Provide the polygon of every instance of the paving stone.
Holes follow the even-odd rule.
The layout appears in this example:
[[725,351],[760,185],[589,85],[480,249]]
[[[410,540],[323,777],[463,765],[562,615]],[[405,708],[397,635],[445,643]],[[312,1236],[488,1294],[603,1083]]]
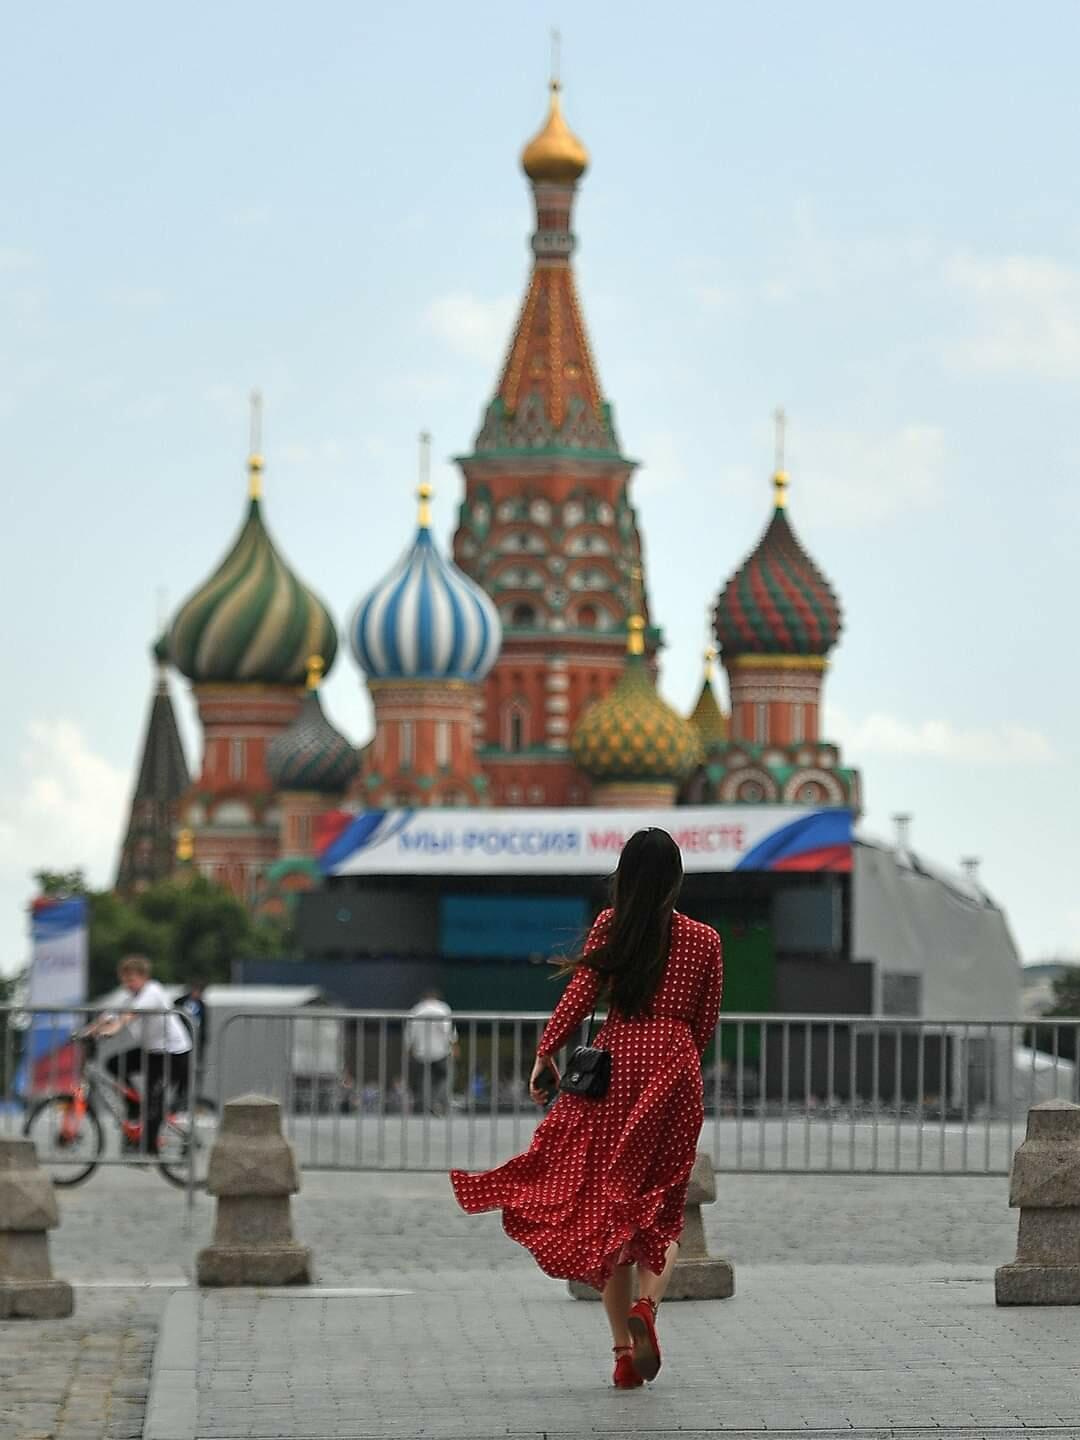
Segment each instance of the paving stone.
[[[743,1293],[731,1301],[677,1306],[665,1314],[665,1366],[651,1392],[613,1393],[599,1306],[573,1306],[502,1233],[497,1216],[465,1217],[451,1204],[442,1175],[307,1173],[294,1206],[297,1237],[316,1251],[318,1284],[411,1289],[413,1296],[345,1302],[360,1314],[352,1335],[334,1333],[335,1301],[319,1324],[307,1316],[303,1334],[315,1336],[319,1359],[301,1375],[288,1375],[290,1322],[265,1331],[267,1369],[251,1365],[252,1317],[224,1291],[212,1332],[226,1360],[207,1396],[227,1374],[233,1397],[208,1440],[249,1440],[263,1417],[288,1415],[291,1404],[310,1434],[329,1437],[416,1436],[416,1415],[431,1416],[432,1435],[461,1440],[508,1434],[578,1440],[592,1429],[613,1440],[626,1415],[629,1436],[664,1435],[656,1423],[677,1391],[685,1434],[786,1424],[795,1431],[830,1414],[832,1393],[846,1400],[844,1429],[905,1425],[912,1440],[931,1406],[945,1423],[966,1414],[967,1440],[975,1440],[972,1427],[993,1425],[996,1440],[1027,1422],[1077,1434],[1080,1339],[1069,1311],[998,1310],[996,1328],[978,1318],[993,1299],[986,1277],[1017,1238],[1004,1179],[717,1176],[718,1201],[704,1211],[709,1247],[739,1265]],[[143,1176],[108,1170],[59,1197],[61,1224],[50,1236],[56,1270],[77,1282],[77,1314],[71,1319],[0,1327],[0,1437],[70,1439],[76,1420],[61,1409],[73,1383],[111,1376],[112,1412],[92,1440],[131,1440],[140,1431],[154,1336],[169,1292],[153,1283],[189,1274],[194,1252],[209,1240],[213,1209],[201,1199],[189,1228],[182,1195]],[[838,1292],[828,1271],[861,1265],[861,1284]],[[938,1262],[914,1304],[910,1265]],[[87,1279],[124,1282],[128,1290],[78,1288]],[[253,1387],[272,1380],[266,1404],[252,1404]],[[580,1335],[569,1327],[573,1313],[587,1312]]]

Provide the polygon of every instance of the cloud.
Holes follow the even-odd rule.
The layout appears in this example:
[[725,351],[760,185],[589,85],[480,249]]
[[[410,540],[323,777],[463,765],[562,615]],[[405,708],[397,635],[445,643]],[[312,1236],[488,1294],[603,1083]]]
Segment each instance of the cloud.
[[516,303],[513,297],[507,296],[486,300],[467,292],[454,292],[431,301],[424,312],[424,324],[426,329],[463,357],[495,366],[502,357],[508,344]]
[[887,432],[874,433],[849,429],[824,429],[799,432],[796,452],[790,465],[796,498],[804,486],[812,499],[814,516],[846,528],[875,527],[903,513],[932,509],[942,501],[945,492],[944,479],[945,444],[943,431],[938,427],[915,424]]
[[228,212],[225,217],[225,223],[230,226],[238,228],[253,228],[266,226],[272,218],[272,209],[266,205],[254,205],[246,207],[241,207]]
[[33,721],[28,725],[13,782],[0,795],[0,937],[0,971],[18,967],[25,955],[22,909],[31,896],[33,870],[83,868],[93,886],[110,884],[129,798],[130,775],[95,752],[75,722],[62,718]]
[[944,274],[947,287],[970,307],[974,329],[966,338],[944,342],[943,358],[948,368],[961,372],[1025,374],[1053,380],[1080,380],[1080,270],[1047,257],[1018,255],[992,258],[960,253],[945,262]]
[[40,865],[83,865],[101,880],[114,859],[131,777],[92,750],[76,723],[66,719],[32,721],[28,726],[20,764],[21,783],[5,797],[1,808],[6,821],[0,833],[0,864],[18,859],[26,871]]
[[873,712],[858,721],[842,711],[829,708],[827,731],[842,744],[850,763],[858,764],[864,755],[877,754],[945,760],[979,766],[1044,765],[1056,760],[1055,751],[1049,739],[1037,729],[1011,724],[964,729],[943,718],[914,722],[882,712]]
[[344,456],[344,448],[337,440],[327,439],[320,442],[309,443],[297,442],[284,444],[278,453],[279,461],[286,464],[301,465],[317,464],[334,465],[341,461]]
[[121,308],[144,310],[159,309],[167,300],[166,292],[158,287],[129,285],[117,287],[110,291],[107,298],[114,305]]
[[703,307],[710,310],[724,310],[733,306],[739,299],[737,291],[731,287],[727,287],[717,284],[707,284],[696,287],[692,292],[698,303]]
[[674,434],[667,430],[656,430],[645,434],[642,438],[641,452],[646,458],[634,482],[635,495],[650,494],[675,488],[687,477],[687,471]]
[[28,251],[11,247],[0,247],[0,272],[23,271],[34,267],[37,263],[37,257]]

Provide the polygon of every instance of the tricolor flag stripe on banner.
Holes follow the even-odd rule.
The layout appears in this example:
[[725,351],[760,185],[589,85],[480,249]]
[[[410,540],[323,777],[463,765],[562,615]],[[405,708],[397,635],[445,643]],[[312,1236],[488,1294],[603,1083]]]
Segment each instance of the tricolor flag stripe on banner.
[[[87,982],[88,932],[88,905],[84,896],[58,900],[42,899],[35,902],[31,912],[32,956],[28,992],[28,1008],[85,1005]],[[25,1055],[17,1085],[20,1093],[37,1093],[69,1085],[74,1077],[74,1056],[71,1035],[81,1022],[80,1014],[51,1013],[32,1017]]]
[[612,872],[631,833],[647,825],[666,829],[680,847],[687,872],[814,870],[843,872],[851,870],[853,815],[849,809],[764,806],[679,807],[655,811],[610,811],[601,809],[529,810],[410,810],[368,811],[353,815],[337,811],[320,818],[318,860],[323,872],[331,875],[456,874],[600,875]]

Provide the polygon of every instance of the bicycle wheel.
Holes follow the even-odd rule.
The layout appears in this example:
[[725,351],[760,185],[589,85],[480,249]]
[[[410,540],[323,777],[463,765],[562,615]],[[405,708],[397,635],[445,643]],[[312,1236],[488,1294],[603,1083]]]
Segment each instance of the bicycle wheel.
[[191,1110],[169,1111],[163,1122],[159,1137],[158,1165],[163,1176],[171,1183],[181,1188],[187,1188],[189,1157],[194,1142],[195,1188],[205,1189],[211,1147],[216,1136],[218,1121],[217,1104],[205,1097],[196,1097]]
[[104,1148],[104,1136],[99,1118],[92,1105],[88,1106],[75,1131],[71,1133],[71,1111],[76,1099],[71,1093],[59,1093],[44,1098],[31,1107],[24,1122],[23,1135],[34,1142],[39,1161],[56,1186],[73,1186],[86,1180],[96,1169]]

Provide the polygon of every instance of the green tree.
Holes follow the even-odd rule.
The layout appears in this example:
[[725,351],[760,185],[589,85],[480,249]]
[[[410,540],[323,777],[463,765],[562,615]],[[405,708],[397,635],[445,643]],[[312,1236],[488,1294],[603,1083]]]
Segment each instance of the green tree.
[[1048,1016],[1066,1016],[1072,1018],[1080,1017],[1080,965],[1071,965],[1053,980],[1053,1002],[1050,1008],[1044,1013]]
[[55,871],[43,870],[35,872],[34,877],[41,895],[50,898],[64,898],[89,894],[84,873],[80,868],[68,871]]
[[62,872],[43,871],[35,875],[42,894],[55,897],[86,894],[89,904],[89,995],[95,996],[115,986],[117,965],[126,954],[144,954],[151,963],[156,977],[165,982],[184,982],[197,974],[212,982],[228,982],[233,959],[283,954],[287,948],[287,932],[274,922],[254,919],[243,903],[224,888],[199,875],[162,882],[128,898],[112,891],[88,891],[82,871]]
[[1080,1015],[1080,966],[1068,966],[1053,982],[1053,1002],[1036,1024],[1025,1028],[1024,1042],[1047,1054],[1055,1054],[1064,1060],[1076,1061],[1078,1053],[1078,1026],[1074,1025],[1048,1023],[1060,1017],[1076,1020]]

